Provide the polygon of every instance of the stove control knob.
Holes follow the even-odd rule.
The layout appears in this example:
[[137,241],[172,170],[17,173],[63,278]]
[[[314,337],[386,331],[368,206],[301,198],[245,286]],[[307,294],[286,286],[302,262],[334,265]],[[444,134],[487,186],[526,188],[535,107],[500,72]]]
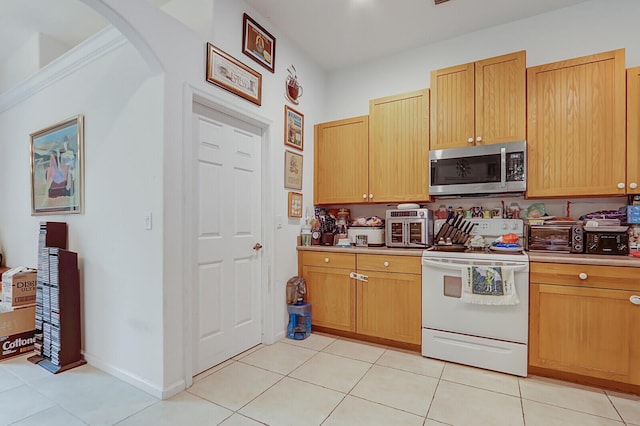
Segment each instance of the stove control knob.
[[517,230],[518,226],[518,224],[517,223],[513,223],[511,227],[511,229],[516,230]]
[[508,225],[507,223],[503,223],[502,225],[502,229],[506,230],[508,229]]

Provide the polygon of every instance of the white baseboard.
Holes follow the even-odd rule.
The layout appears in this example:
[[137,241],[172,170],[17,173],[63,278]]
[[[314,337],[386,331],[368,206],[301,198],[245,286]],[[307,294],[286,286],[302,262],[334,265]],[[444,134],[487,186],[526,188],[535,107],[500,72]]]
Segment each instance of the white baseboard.
[[186,388],[183,380],[178,381],[164,389],[127,371],[123,370],[92,355],[84,353],[85,360],[91,365],[145,392],[158,399],[167,399],[177,394]]

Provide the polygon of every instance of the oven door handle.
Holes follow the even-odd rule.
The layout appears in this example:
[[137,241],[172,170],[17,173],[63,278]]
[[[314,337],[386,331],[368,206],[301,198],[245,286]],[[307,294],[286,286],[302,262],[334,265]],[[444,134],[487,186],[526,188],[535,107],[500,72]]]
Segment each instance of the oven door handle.
[[477,266],[491,266],[508,267],[515,271],[516,270],[520,270],[529,268],[527,264],[512,265],[485,265],[463,264],[454,264],[447,262],[443,262],[426,259],[422,259],[422,263],[423,265],[446,269],[456,270],[460,271],[462,267]]

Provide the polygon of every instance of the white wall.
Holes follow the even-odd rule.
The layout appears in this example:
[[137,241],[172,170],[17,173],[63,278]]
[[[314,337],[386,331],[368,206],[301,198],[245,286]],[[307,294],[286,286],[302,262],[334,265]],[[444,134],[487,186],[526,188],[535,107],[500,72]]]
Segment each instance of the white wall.
[[[162,127],[163,75],[151,76],[147,65],[130,43],[123,41],[122,46],[90,63],[0,114],[0,138],[3,154],[0,158],[0,181],[4,201],[0,205],[0,238],[7,265],[36,267],[39,221],[65,221],[69,228],[69,249],[79,254],[83,298],[84,350],[89,362],[116,373],[120,372],[149,385],[148,391],[158,387],[163,368],[161,356],[156,355],[162,346],[162,185]],[[84,172],[84,214],[31,216],[29,151],[30,141],[29,134],[77,114],[83,114],[85,119]],[[154,214],[155,226],[150,232],[144,229],[144,214],[147,210]],[[55,63],[65,63],[63,57]]]
[[60,42],[42,33],[34,33],[17,51],[2,61],[0,61],[0,93],[14,86],[28,76],[33,74],[59,56],[70,49],[70,46]]
[[[184,320],[189,316],[183,307],[186,292],[185,273],[194,260],[185,257],[184,217],[191,217],[189,206],[183,206],[185,170],[183,164],[184,129],[191,125],[187,118],[192,105],[184,103],[187,89],[207,94],[226,106],[272,122],[265,134],[267,178],[274,184],[263,213],[267,219],[264,243],[269,277],[267,282],[273,314],[268,327],[276,338],[284,333],[286,325],[285,281],[297,272],[295,243],[300,221],[286,219],[287,190],[283,186],[284,140],[283,134],[286,68],[293,63],[306,93],[296,108],[306,116],[303,189],[306,206],[312,203],[313,123],[319,121],[324,102],[324,72],[258,14],[236,0],[216,0],[212,9],[206,1],[184,2],[184,7],[198,8],[204,15],[214,10],[213,36],[206,40],[207,25],[197,18],[192,29],[142,0],[81,0],[112,22],[132,43],[114,56],[109,56],[1,114],[1,141],[25,140],[29,133],[73,114],[86,114],[87,165],[85,214],[53,218],[70,222],[70,248],[81,253],[85,296],[85,348],[89,361],[157,396],[166,397],[181,390],[185,384],[185,345],[189,341]],[[3,191],[8,181],[13,189],[5,193],[13,201],[0,207],[0,240],[11,264],[35,264],[38,220],[30,216],[28,145],[15,144],[0,160]],[[260,107],[205,82],[205,42],[211,42],[263,74],[263,101]],[[274,75],[241,53],[242,14],[245,10],[277,38],[276,71]],[[154,231],[143,231],[143,216],[146,211],[154,213]],[[188,23],[199,13],[177,13],[175,1],[168,9]],[[282,218],[282,228],[275,229],[275,217]]]
[[640,3],[636,0],[592,0],[578,5],[465,35],[457,38],[410,50],[361,65],[332,72],[328,75],[327,85],[328,99],[323,121],[338,119],[368,114],[368,103],[369,99],[430,87],[430,71],[520,50],[527,50],[527,65],[531,66],[589,54],[626,47],[626,62],[628,67],[640,65],[640,27],[637,20],[640,15]]

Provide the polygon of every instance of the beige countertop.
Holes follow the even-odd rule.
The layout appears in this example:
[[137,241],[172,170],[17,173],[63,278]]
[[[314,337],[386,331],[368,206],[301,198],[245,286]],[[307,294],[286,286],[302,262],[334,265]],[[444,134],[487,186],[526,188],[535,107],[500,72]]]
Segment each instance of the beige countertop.
[[303,251],[312,251],[335,252],[343,253],[366,254],[383,254],[392,255],[415,256],[420,257],[425,249],[417,248],[399,248],[377,247],[357,247],[353,246],[349,247],[325,246],[319,245],[313,245],[311,246],[298,246],[296,250]]
[[640,259],[632,256],[604,255],[579,254],[563,253],[541,252],[527,252],[530,261],[548,263],[563,263],[589,265],[610,266],[619,266],[640,268]]
[[[526,252],[530,261],[548,263],[558,263],[579,264],[605,266],[619,266],[640,268],[640,258],[629,256],[598,255],[582,254],[541,252]],[[316,251],[346,253],[363,254],[381,254],[411,256],[421,256],[423,251],[421,248],[399,248],[377,247],[343,247],[315,245],[317,246],[298,246],[296,250],[303,251]]]

